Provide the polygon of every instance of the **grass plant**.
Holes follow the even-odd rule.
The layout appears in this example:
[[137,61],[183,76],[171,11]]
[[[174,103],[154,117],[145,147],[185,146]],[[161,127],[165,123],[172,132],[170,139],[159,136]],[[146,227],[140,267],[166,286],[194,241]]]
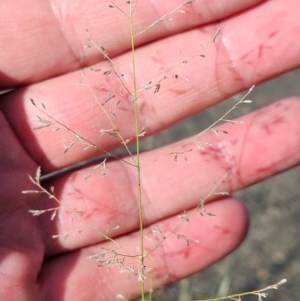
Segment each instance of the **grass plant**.
[[[182,89],[189,89],[190,83],[188,68],[189,64],[198,64],[200,70],[202,62],[209,53],[209,48],[218,38],[219,28],[209,42],[199,44],[187,54],[182,53],[178,44],[178,60],[170,62],[164,66],[164,70],[156,70],[149,72],[150,78],[143,80],[147,74],[139,63],[139,57],[136,40],[148,32],[154,30],[166,22],[173,22],[174,17],[186,18],[186,10],[193,10],[193,3],[201,0],[186,0],[164,15],[149,23],[146,28],[136,31],[134,19],[136,10],[143,5],[143,1],[131,0],[121,4],[111,0],[106,10],[120,14],[125,18],[129,28],[131,51],[131,56],[127,66],[121,66],[112,58],[104,45],[99,45],[86,29],[87,41],[86,50],[99,52],[103,60],[101,64],[82,69],[82,77],[79,82],[79,89],[86,89],[87,94],[98,109],[94,114],[101,114],[103,121],[103,127],[98,129],[100,137],[111,140],[113,145],[118,145],[123,148],[126,155],[118,156],[109,149],[102,148],[101,143],[94,142],[84,134],[78,132],[54,116],[40,100],[31,99],[32,104],[37,108],[38,112],[34,120],[38,125],[33,129],[46,131],[50,128],[55,131],[65,131],[67,135],[62,151],[67,155],[71,151],[88,151],[92,149],[105,156],[86,177],[86,182],[91,177],[106,177],[113,181],[113,176],[107,168],[109,160],[121,160],[128,169],[135,169],[136,194],[136,216],[139,226],[139,245],[134,249],[129,249],[121,244],[114,238],[119,229],[119,225],[107,223],[106,231],[102,231],[91,223],[86,221],[84,212],[79,209],[69,207],[61,202],[59,197],[55,193],[54,187],[46,188],[41,181],[43,177],[41,167],[37,171],[35,177],[30,177],[31,182],[36,186],[36,190],[28,190],[23,193],[41,193],[46,195],[58,205],[44,209],[34,209],[29,212],[34,216],[50,213],[50,218],[54,223],[57,216],[66,212],[71,213],[70,223],[79,220],[82,225],[77,231],[53,236],[54,239],[80,239],[81,233],[92,230],[105,240],[111,243],[112,248],[103,248],[100,253],[91,254],[86,260],[95,260],[95,267],[109,270],[117,269],[130,279],[136,278],[140,286],[141,301],[152,300],[152,283],[156,275],[154,255],[167,240],[174,239],[188,248],[191,243],[198,244],[197,240],[182,231],[182,226],[191,220],[205,216],[212,218],[219,218],[212,212],[208,212],[205,205],[208,200],[228,193],[222,190],[222,185],[230,174],[230,170],[220,176],[215,175],[210,187],[204,197],[199,197],[199,204],[192,210],[186,208],[178,217],[178,222],[171,228],[167,228],[159,223],[150,225],[145,224],[143,179],[148,167],[165,158],[171,158],[175,164],[184,162],[189,169],[189,153],[207,151],[213,146],[211,142],[201,141],[204,133],[210,132],[217,136],[228,135],[228,131],[222,130],[222,126],[216,127],[219,123],[227,122],[235,124],[242,121],[230,120],[230,113],[241,105],[252,103],[247,98],[253,87],[249,91],[246,95],[210,126],[196,135],[180,143],[147,162],[142,161],[141,140],[147,137],[147,126],[141,117],[141,111],[145,102],[152,102],[159,101],[160,95],[167,85],[178,85]],[[267,296],[266,291],[272,289],[277,289],[285,280],[259,290],[214,299],[210,301],[229,300],[241,301],[244,296],[251,295],[261,300]],[[131,114],[132,122],[127,128],[127,132],[120,130],[121,126],[122,114]],[[121,291],[118,295],[119,300],[127,300]],[[144,72],[145,76],[139,77]]]

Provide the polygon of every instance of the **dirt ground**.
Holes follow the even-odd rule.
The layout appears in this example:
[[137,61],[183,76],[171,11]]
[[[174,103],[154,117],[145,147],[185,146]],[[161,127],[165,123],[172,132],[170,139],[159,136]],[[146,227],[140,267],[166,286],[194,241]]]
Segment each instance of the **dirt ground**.
[[[300,166],[236,193],[245,203],[250,213],[251,223],[248,237],[240,248],[229,256],[205,271],[162,289],[155,293],[154,300],[160,300],[185,301],[210,298],[262,288],[275,283],[284,278],[288,280],[287,284],[282,285],[279,290],[270,292],[267,300],[294,301],[299,300],[300,292],[300,199]],[[300,69],[283,76],[256,87],[249,98],[253,100],[253,105],[242,108],[241,115],[245,114],[249,109],[254,110],[267,104],[288,96],[300,96]],[[233,100],[231,99],[215,108],[186,120],[172,129],[165,132],[153,140],[167,142],[184,138],[187,132],[193,134],[199,131],[199,121],[202,128],[215,121],[220,114],[228,109]],[[256,296],[242,298],[244,301],[257,300]],[[243,93],[233,97],[237,102]]]

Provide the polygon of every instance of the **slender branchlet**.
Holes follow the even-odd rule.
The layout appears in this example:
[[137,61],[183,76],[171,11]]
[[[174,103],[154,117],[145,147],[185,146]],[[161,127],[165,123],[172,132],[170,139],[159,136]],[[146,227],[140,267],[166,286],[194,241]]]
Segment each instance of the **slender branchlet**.
[[263,299],[267,298],[268,294],[267,291],[273,290],[277,290],[279,287],[281,285],[287,282],[287,280],[285,279],[283,279],[278,282],[272,285],[270,285],[266,287],[259,290],[256,290],[242,293],[238,294],[230,295],[225,297],[221,297],[212,299],[201,300],[199,299],[194,301],[230,301],[228,300],[237,301],[242,301],[242,298],[248,296],[256,296],[258,299],[258,301],[263,301]]
[[[192,137],[186,140],[185,141],[185,142],[178,146],[174,149],[169,151],[169,152],[162,155],[153,161],[151,163],[155,162],[165,157],[170,155],[174,156],[174,161],[177,162],[179,154],[180,155],[186,153],[186,151],[182,152],[181,149],[187,145],[192,144],[196,146],[198,150],[203,150],[205,149],[205,145],[209,146],[213,146],[212,145],[211,143],[199,141],[198,138],[204,135],[206,132],[211,131],[216,135],[219,135],[220,130],[218,130],[214,129],[215,126],[222,122],[228,122],[234,124],[241,124],[244,122],[242,121],[237,121],[229,119],[227,117],[231,112],[235,110],[242,104],[248,104],[252,102],[252,101],[246,99],[251,92],[254,88],[254,86],[252,86],[242,99],[235,104],[224,114],[217,120],[205,129],[199,133]],[[228,132],[226,131],[220,131],[224,134],[228,134]],[[192,149],[189,149],[188,152],[192,151]]]

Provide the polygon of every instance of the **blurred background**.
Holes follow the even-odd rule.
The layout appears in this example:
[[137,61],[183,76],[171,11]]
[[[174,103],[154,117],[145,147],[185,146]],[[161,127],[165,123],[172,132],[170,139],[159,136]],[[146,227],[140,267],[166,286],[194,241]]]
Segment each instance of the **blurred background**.
[[[300,166],[292,169],[246,189],[239,191],[235,194],[244,201],[250,213],[251,223],[248,236],[240,248],[215,265],[205,271],[161,289],[154,294],[153,300],[188,301],[192,300],[214,298],[230,294],[259,289],[278,282],[283,278],[287,278],[288,282],[280,287],[278,291],[270,290],[268,300],[274,300],[295,301],[300,299],[300,198]],[[300,96],[300,70],[296,70],[256,87],[248,98],[253,100],[253,104],[241,106],[238,112],[240,116],[280,99],[291,96]],[[213,108],[190,118],[178,124],[172,128],[153,137],[145,143],[154,147],[159,140],[159,145],[179,140],[199,132],[199,128],[204,129],[215,121],[235,103],[239,101],[245,93],[241,93]],[[256,296],[242,298],[243,301],[258,300]]]

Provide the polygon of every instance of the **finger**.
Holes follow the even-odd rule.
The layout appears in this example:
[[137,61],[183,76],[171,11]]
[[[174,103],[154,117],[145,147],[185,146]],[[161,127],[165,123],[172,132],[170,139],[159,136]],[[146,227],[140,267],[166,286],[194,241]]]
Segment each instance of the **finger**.
[[36,166],[32,159],[30,159],[15,136],[8,123],[0,111],[0,164],[1,168],[0,177],[0,226],[1,230],[0,241],[0,300],[20,300],[20,295],[22,300],[34,300],[37,293],[36,279],[44,258],[44,246],[42,234],[42,229],[40,229],[37,219],[33,219],[28,210],[30,209],[29,200],[33,198],[22,194],[20,192],[28,187],[28,181],[27,174],[34,172]]
[[[187,236],[179,240],[175,234],[165,240],[155,251],[150,252],[163,240],[159,233],[155,235],[150,228],[145,229],[145,234],[148,238],[145,248],[148,255],[145,263],[148,271],[141,270],[146,276],[145,283],[147,289],[156,289],[162,286],[192,274],[207,267],[222,258],[236,248],[242,241],[247,231],[248,223],[248,217],[244,206],[236,200],[228,198],[221,201],[214,202],[208,205],[208,210],[216,214],[215,218],[208,216],[202,217],[198,214],[191,216],[190,221],[183,223],[182,227],[177,232]],[[103,254],[104,250],[112,249],[117,253],[124,254],[127,250],[130,255],[138,254],[140,234],[136,232],[126,237],[117,238],[117,242],[122,248],[110,243],[106,243],[94,246],[49,260],[41,273],[42,292],[43,300],[57,300],[61,298],[65,300],[120,300],[117,295],[121,295],[131,301],[140,295],[140,284],[138,280],[137,269],[132,273],[125,270],[133,265],[138,268],[139,263],[127,257],[122,263],[124,256],[116,255],[121,263],[118,268],[117,264],[108,264],[110,253],[98,260],[108,261],[101,267],[97,267],[97,260],[92,256]],[[173,217],[159,223],[163,235],[168,235],[172,229],[178,225],[178,217]],[[187,247],[187,238],[190,242]],[[122,273],[121,267],[125,269]]]
[[[150,81],[154,83],[166,74],[168,79],[162,81],[159,93],[153,93],[155,87],[143,94],[139,100],[139,112],[140,128],[146,127],[146,135],[150,135],[171,125],[175,122],[215,104],[246,87],[296,67],[300,62],[299,56],[300,44],[289,34],[281,29],[282,24],[273,23],[272,15],[289,15],[289,22],[282,27],[291,32],[298,30],[300,22],[293,7],[299,5],[291,0],[290,5],[284,5],[279,1],[269,1],[252,10],[226,20],[222,24],[222,32],[219,42],[207,45],[206,56],[194,58],[187,64],[183,64],[182,57],[190,57],[186,54],[199,53],[199,45],[193,41],[210,42],[216,30],[215,25],[208,26],[203,31],[194,30],[151,45],[145,46],[135,53],[137,61],[144,62],[137,71],[137,84],[140,88]],[[30,87],[8,95],[3,100],[2,108],[9,117],[13,127],[28,151],[43,167],[46,172],[94,155],[104,149],[108,151],[122,145],[120,138],[114,138],[109,135],[100,135],[100,130],[108,130],[115,126],[124,140],[134,138],[134,115],[131,96],[124,89],[122,97],[120,90],[122,83],[112,72],[109,76],[87,73],[83,81],[90,86],[93,92],[88,88],[74,86],[82,78],[78,72]],[[63,149],[68,143],[67,139],[75,141],[74,133],[64,129],[57,132],[47,131],[47,139],[45,139],[45,130],[31,132],[31,128],[40,124],[25,125],[29,119],[40,113],[30,102],[28,98],[33,98],[37,104],[44,103],[49,114],[96,145],[84,153],[82,143],[76,143],[66,157],[63,153]],[[130,54],[125,54],[115,59],[116,66],[122,66],[116,71],[126,74],[123,80],[132,92],[131,72],[127,62],[131,60]],[[256,28],[247,25],[252,20],[258,20]],[[267,18],[262,18],[261,14],[267,11],[273,11]],[[103,63],[99,65],[104,73],[109,67]],[[152,59],[148,54],[158,52],[158,62],[155,54]],[[116,97],[105,103],[111,93]],[[178,54],[178,45],[181,45],[182,54]],[[265,30],[258,30],[259,26]],[[172,62],[168,66],[169,58]],[[97,92],[100,86],[102,91]],[[179,78],[174,78],[177,73]]]
[[[174,145],[147,152],[141,155],[141,162],[143,217],[145,225],[153,224],[162,219],[196,207],[227,192],[231,192],[240,189],[278,173],[299,163],[300,137],[298,122],[300,103],[299,99],[289,99],[271,105],[243,117],[244,124],[224,124],[219,129],[219,136],[211,131],[189,140],[179,142]],[[136,230],[139,223],[137,171],[133,166],[120,161],[107,162],[106,171],[106,176],[101,176],[100,172],[92,174],[89,179],[85,180],[92,170],[82,170],[51,183],[55,187],[56,195],[60,202],[50,204],[40,200],[36,205],[36,209],[60,208],[56,220],[50,221],[50,212],[37,217],[45,233],[48,255],[58,253],[107,240],[107,236],[114,237]],[[199,150],[198,146],[201,142],[204,150]],[[173,161],[177,154],[177,163]],[[224,129],[228,134],[222,133]],[[53,240],[53,234],[57,239]]]
[[[109,0],[96,2],[91,0],[76,3],[72,1],[56,2],[32,0],[28,2],[18,1],[0,4],[0,8],[2,24],[0,34],[1,62],[1,87],[16,86],[40,81],[44,79],[75,70],[104,59],[98,52],[92,52],[84,50],[84,46],[87,42],[86,28],[88,29],[93,39],[107,49],[112,57],[127,51],[130,47],[129,19],[124,15],[129,13],[129,6],[127,2],[120,4],[119,9],[108,7],[113,4]],[[187,15],[175,13],[166,17],[164,21],[137,38],[136,45],[146,43],[152,40],[174,34],[203,24],[221,19],[258,3],[261,0],[248,0],[242,2],[235,0],[221,6],[218,1],[196,1],[188,5],[183,5],[179,10],[185,10]],[[178,0],[164,3],[149,1],[138,3],[134,15],[134,28],[137,33],[141,31],[164,15],[178,7],[186,1]],[[172,18],[172,22],[168,21]]]

